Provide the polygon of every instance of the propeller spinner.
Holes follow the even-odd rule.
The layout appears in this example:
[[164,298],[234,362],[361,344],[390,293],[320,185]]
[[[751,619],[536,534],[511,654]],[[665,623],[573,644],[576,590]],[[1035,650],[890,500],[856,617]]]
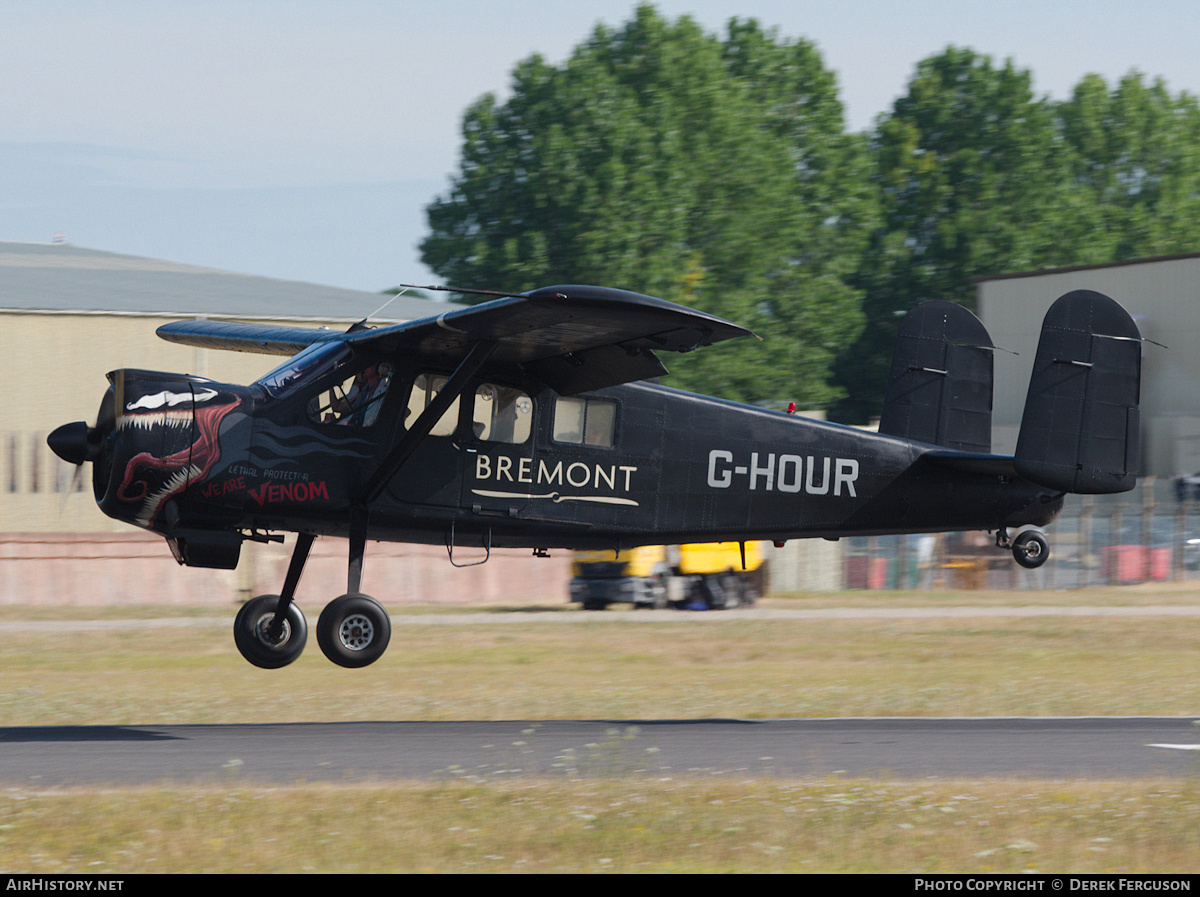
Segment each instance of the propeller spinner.
[[76,466],[81,465],[86,461],[94,461],[103,448],[103,432],[98,428],[91,428],[84,420],[61,425],[48,435],[47,442],[52,451],[63,460]]

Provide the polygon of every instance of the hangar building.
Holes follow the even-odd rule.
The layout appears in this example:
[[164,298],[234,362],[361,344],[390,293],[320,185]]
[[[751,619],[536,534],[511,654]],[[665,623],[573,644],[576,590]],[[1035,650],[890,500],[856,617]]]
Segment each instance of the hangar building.
[[[443,312],[448,305],[401,295],[374,316],[389,297],[372,293],[245,275],[61,244],[0,243],[0,320],[6,348],[0,355],[0,554],[0,604],[164,603],[228,603],[231,595],[274,593],[281,588],[287,550],[248,543],[237,572],[178,567],[162,539],[105,517],[94,502],[88,468],[80,475],[47,448],[45,436],[60,424],[78,420],[94,421],[111,370],[126,367],[192,373],[227,382],[249,383],[277,365],[280,358],[194,348],[166,342],[154,334],[160,324],[188,318],[273,322],[343,329],[369,316],[382,325]],[[364,588],[384,601],[451,601],[454,594],[502,600],[524,588],[567,595],[567,559],[529,563],[526,558],[499,558],[464,573],[447,564],[444,551],[423,546],[372,545],[368,552]],[[298,597],[310,594],[317,608],[345,590],[345,541],[319,539]]]
[[1189,254],[1083,267],[1055,269],[978,279],[977,283],[978,310],[998,350],[995,354],[995,366],[993,450],[1001,454],[1014,451],[1043,316],[1054,300],[1072,290],[1087,289],[1107,294],[1122,304],[1134,318],[1143,336],[1166,347],[1144,342],[1141,388],[1141,475],[1165,478],[1200,472],[1200,354],[1200,254]]

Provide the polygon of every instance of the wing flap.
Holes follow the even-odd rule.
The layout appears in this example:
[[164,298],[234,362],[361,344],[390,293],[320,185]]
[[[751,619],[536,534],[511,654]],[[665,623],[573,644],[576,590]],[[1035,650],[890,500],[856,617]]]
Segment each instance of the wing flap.
[[662,376],[668,373],[667,369],[653,353],[645,350],[629,352],[617,346],[601,346],[564,356],[557,356],[529,363],[525,366],[534,376],[552,386],[560,395],[574,395],[623,382],[629,382]]

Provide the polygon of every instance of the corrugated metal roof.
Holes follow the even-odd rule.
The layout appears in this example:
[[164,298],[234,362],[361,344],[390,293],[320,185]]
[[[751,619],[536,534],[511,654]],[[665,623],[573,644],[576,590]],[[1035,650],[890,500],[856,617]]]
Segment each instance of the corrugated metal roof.
[[976,285],[987,282],[1052,275],[1126,267],[1169,261],[1200,259],[1200,253],[1182,253],[1162,256],[1126,259],[1110,262],[1042,269],[993,275],[985,275],[972,278],[971,282]]
[[[43,244],[0,242],[0,310],[226,316],[278,319],[359,320],[375,312],[387,299],[381,294],[248,275],[61,244]],[[452,304],[402,296],[387,306],[383,319],[404,321],[425,317],[456,307]]]

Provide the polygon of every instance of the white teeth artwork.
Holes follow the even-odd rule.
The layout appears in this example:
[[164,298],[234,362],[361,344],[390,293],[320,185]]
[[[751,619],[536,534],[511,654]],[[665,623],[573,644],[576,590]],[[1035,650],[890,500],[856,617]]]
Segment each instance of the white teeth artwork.
[[168,426],[176,428],[191,426],[193,419],[193,413],[189,410],[186,411],[165,411],[124,415],[119,419],[118,428],[123,429],[133,427],[149,430],[159,426]]
[[199,479],[202,475],[202,471],[193,464],[176,471],[163,487],[146,497],[141,510],[137,517],[138,522],[143,526],[149,526],[156,516],[163,501],[179,490],[186,486],[190,479]]
[[164,406],[173,407],[186,402],[204,402],[216,397],[218,393],[214,390],[207,389],[185,393],[175,393],[165,390],[155,394],[143,396],[134,403],[126,405],[126,411],[147,410],[156,410]]

